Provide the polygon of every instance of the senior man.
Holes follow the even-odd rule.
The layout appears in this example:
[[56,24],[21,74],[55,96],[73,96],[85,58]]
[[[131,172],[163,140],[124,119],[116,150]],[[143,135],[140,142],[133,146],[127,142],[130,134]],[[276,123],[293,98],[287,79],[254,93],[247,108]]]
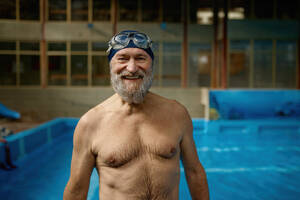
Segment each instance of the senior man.
[[148,91],[153,79],[153,61],[154,57],[151,47],[152,41],[146,34],[135,31],[122,31],[111,39],[109,43],[108,56],[110,67],[111,81],[115,94],[86,113],[79,121],[74,134],[74,143],[71,166],[71,175],[64,192],[64,200],[86,199],[92,170],[96,167],[99,177],[99,199],[104,200],[177,200],[179,195],[180,165],[180,158],[184,166],[186,178],[192,198],[197,199],[209,199],[208,187],[205,172],[198,158],[193,138],[193,128],[191,119],[186,109],[176,101],[167,99]]

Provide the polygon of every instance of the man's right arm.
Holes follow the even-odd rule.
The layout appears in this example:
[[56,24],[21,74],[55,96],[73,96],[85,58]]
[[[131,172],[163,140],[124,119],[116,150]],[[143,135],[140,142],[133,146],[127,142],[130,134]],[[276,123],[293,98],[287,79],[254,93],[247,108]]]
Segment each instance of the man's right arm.
[[64,191],[63,200],[84,200],[87,198],[88,188],[89,190],[90,177],[93,169],[95,165],[95,158],[91,150],[91,139],[89,129],[87,125],[87,119],[81,119],[78,124],[75,130],[74,135],[73,143],[74,143],[72,156],[71,167],[71,172],[69,180]]

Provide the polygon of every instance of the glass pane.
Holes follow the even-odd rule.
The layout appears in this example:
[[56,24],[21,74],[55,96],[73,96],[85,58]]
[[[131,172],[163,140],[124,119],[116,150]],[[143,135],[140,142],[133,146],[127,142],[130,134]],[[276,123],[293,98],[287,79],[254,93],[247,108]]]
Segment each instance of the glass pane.
[[87,85],[88,82],[87,77],[87,71],[88,67],[87,66],[87,56],[77,55],[72,55],[71,58],[71,84],[74,85]]
[[229,74],[230,78],[229,79],[229,87],[234,87],[238,88],[243,87],[249,87],[249,66],[250,61],[249,54],[250,42],[248,41],[239,40],[235,41],[230,41],[230,55]]
[[163,1],[163,21],[166,22],[180,22],[181,20],[181,0],[174,0],[172,1]]
[[48,59],[48,71],[49,69],[48,76],[48,84],[51,85],[66,85],[66,56],[49,56]]
[[209,44],[201,44],[193,43],[189,45],[189,58],[188,79],[188,83],[190,87],[199,87],[197,86],[204,87],[204,86],[209,87],[210,85],[210,81],[211,59],[211,45]]
[[86,43],[79,42],[81,43],[78,42],[78,43],[73,42],[75,43],[71,43],[71,51],[87,51],[88,49],[88,44]]
[[162,85],[165,86],[180,86],[181,84],[181,56],[165,56],[164,54],[163,61]]
[[105,56],[93,56],[92,59],[92,84],[95,85],[106,85],[104,86],[110,85],[110,70],[107,57]]
[[1,0],[0,3],[0,18],[3,19],[16,19],[16,1],[8,0]]
[[93,42],[92,45],[92,50],[95,51],[106,51],[108,48],[108,44],[107,43],[99,42]]
[[261,18],[259,19],[266,18],[273,18],[274,2],[274,0],[263,0],[265,1],[258,0],[254,0],[254,9],[256,18]]
[[262,40],[260,41],[258,40],[254,42],[254,62],[253,77],[254,87],[265,88],[271,88],[272,86],[272,41],[270,40]]
[[78,21],[88,20],[88,1],[86,0],[72,0],[71,6],[72,10],[71,15],[72,20],[80,20]]
[[159,5],[160,7],[159,1],[156,0],[152,1],[146,0],[142,0],[142,21],[152,22],[156,22],[159,21]]
[[111,5],[110,4],[110,0],[94,0],[93,3],[93,20],[98,21],[109,21],[110,19],[110,9]]
[[16,85],[16,56],[14,55],[0,55],[0,64],[1,62],[0,71],[0,85]]
[[39,20],[40,15],[39,12],[39,0],[20,0],[20,17],[21,19],[30,20]]
[[296,80],[297,68],[296,70],[297,63],[297,59],[296,55],[297,49],[297,42],[295,41],[277,41],[277,49],[276,54],[277,52],[276,59],[276,87],[279,88],[296,88]]
[[23,85],[39,85],[40,83],[40,58],[39,56],[31,55],[21,55],[20,58],[20,84]]
[[21,42],[20,45],[20,49],[23,50],[30,50],[34,51],[35,50],[39,50],[40,48],[38,47],[40,47],[38,42]]
[[190,23],[207,24],[212,24],[213,12],[213,8],[212,1],[204,1],[194,0],[190,0],[189,7],[189,15]]
[[0,42],[0,50],[16,50],[16,42]]
[[119,13],[120,21],[137,21],[137,12],[138,6],[137,8],[138,2],[137,0],[127,0],[125,1],[119,1]]
[[181,55],[181,44],[179,43],[163,43],[163,53],[166,54],[172,54]]
[[181,82],[181,44],[179,43],[164,43],[163,46],[163,60],[162,79],[162,85],[165,86],[180,86]]
[[66,0],[48,0],[49,10],[49,20],[57,20],[62,21],[66,20]]
[[66,51],[66,43],[58,43],[54,42],[56,43],[48,43],[48,51]]
[[299,1],[291,1],[281,0],[277,0],[277,17],[280,19],[297,19],[297,15],[299,12]]

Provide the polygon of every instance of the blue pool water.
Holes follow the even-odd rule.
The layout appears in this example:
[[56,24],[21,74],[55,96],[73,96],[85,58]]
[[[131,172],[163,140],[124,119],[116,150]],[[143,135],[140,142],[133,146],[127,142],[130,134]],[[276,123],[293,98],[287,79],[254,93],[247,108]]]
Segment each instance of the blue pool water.
[[[202,123],[202,126],[196,126],[194,132],[194,137],[196,144],[199,157],[206,171],[209,185],[211,199],[220,200],[229,200],[234,199],[247,200],[264,199],[296,200],[300,199],[300,130],[297,122],[290,125],[284,125],[276,128],[277,122],[268,122],[269,126],[257,126],[253,132],[253,126],[247,126],[253,122],[238,124],[226,123],[222,125],[195,120],[193,124]],[[16,161],[18,168],[12,171],[6,171],[0,170],[0,199],[11,200],[49,200],[55,200],[62,199],[63,191],[69,177],[72,146],[73,127],[66,126],[59,131],[61,135],[51,138],[49,142],[21,157]],[[98,194],[99,188],[97,174],[95,171],[92,175],[88,199],[91,200],[98,199]],[[181,167],[180,199],[191,199],[187,187],[184,175],[184,169]],[[21,147],[26,149],[26,145],[23,140]],[[45,132],[49,140],[49,132]]]

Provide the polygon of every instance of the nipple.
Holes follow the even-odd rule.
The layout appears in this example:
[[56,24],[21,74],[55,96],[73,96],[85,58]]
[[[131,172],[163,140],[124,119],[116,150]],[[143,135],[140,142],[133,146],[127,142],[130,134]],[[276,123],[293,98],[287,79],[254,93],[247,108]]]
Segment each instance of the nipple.
[[172,155],[176,153],[176,148],[174,147],[172,147],[170,152],[171,152]]
[[114,159],[116,158],[110,157],[108,161],[109,164],[111,165],[115,164],[116,160]]

